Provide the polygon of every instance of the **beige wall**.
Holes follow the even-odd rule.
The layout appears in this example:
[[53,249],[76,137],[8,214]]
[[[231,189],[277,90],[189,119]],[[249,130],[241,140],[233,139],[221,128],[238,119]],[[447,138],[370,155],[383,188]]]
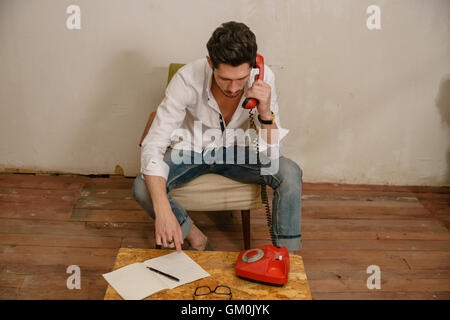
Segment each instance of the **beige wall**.
[[[450,185],[450,98],[449,0],[366,1],[362,0],[272,0],[222,1],[200,0],[183,1],[105,0],[88,1],[38,0],[34,1],[0,0],[0,172],[9,168],[89,174],[112,174],[119,164],[127,176],[137,175],[140,163],[138,142],[149,114],[162,100],[169,62],[187,62],[206,55],[206,42],[213,30],[222,22],[233,20],[246,22],[256,34],[260,51],[276,73],[282,124],[290,130],[285,153],[303,167],[305,182],[336,182],[361,184],[430,185]],[[73,3],[81,7],[81,30],[68,30],[66,8]],[[366,8],[373,3],[381,8],[381,30],[368,30]]]

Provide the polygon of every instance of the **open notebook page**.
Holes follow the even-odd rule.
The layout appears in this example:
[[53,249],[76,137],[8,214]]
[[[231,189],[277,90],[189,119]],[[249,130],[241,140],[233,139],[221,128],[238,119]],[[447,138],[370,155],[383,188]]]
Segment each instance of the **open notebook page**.
[[165,272],[181,280],[178,282],[159,274],[156,274],[160,281],[165,283],[167,287],[171,289],[183,284],[189,283],[202,278],[210,276],[205,270],[182,251],[180,253],[176,252],[155,258],[147,260],[143,263],[147,266]]
[[[164,289],[171,289],[184,284],[206,277],[211,276],[187,255],[183,252],[173,252],[173,253],[147,260],[142,263],[134,263],[103,275],[107,281],[117,292],[121,297],[127,300],[139,300]],[[150,270],[146,267],[152,267],[176,277],[181,280],[178,282],[170,279],[164,276]]]

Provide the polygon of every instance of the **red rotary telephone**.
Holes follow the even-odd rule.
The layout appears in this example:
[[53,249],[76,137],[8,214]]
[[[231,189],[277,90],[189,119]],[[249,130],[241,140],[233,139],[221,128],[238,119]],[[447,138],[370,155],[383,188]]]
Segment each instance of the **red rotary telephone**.
[[247,280],[273,285],[282,286],[288,281],[288,277],[290,266],[289,254],[286,247],[280,248],[273,245],[266,245],[256,248],[243,251],[238,256],[236,264],[236,275]]
[[[252,249],[242,251],[237,258],[236,267],[236,275],[247,280],[259,282],[267,284],[281,286],[287,282],[290,266],[289,254],[286,246],[280,248],[276,246],[275,235],[272,228],[272,217],[269,206],[265,181],[260,175],[261,193],[262,200],[265,205],[267,222],[271,237],[272,245],[267,245]],[[258,100],[251,98],[246,98],[243,103],[242,107],[249,110],[250,124],[255,128],[252,111],[258,104]],[[257,53],[256,62],[256,67],[259,68],[259,74],[257,79],[264,79],[264,57]],[[261,173],[261,163],[259,157],[259,146],[256,138],[257,160],[258,167]]]

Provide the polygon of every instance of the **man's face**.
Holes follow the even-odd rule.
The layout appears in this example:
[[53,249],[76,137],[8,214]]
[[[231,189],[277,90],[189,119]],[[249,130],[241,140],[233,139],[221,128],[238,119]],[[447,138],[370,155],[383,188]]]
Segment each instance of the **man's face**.
[[[225,96],[229,98],[235,98],[239,96],[243,91],[245,86],[249,79],[252,69],[248,63],[244,63],[240,65],[235,67],[230,65],[221,63],[216,69],[213,69],[214,77],[216,83],[218,87]],[[211,68],[212,66],[211,62],[210,64]],[[208,56],[209,63],[210,61]]]

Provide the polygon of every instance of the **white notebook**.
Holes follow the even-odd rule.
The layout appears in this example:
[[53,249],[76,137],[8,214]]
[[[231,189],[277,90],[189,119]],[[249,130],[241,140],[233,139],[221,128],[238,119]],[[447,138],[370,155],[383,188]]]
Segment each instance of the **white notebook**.
[[[124,300],[141,300],[159,291],[166,289],[171,289],[190,282],[206,277],[211,275],[187,255],[182,252],[175,252],[139,263],[134,263],[103,275],[107,281],[117,292]],[[163,272],[171,275],[179,279],[179,282],[150,270],[146,267],[152,267]]]

